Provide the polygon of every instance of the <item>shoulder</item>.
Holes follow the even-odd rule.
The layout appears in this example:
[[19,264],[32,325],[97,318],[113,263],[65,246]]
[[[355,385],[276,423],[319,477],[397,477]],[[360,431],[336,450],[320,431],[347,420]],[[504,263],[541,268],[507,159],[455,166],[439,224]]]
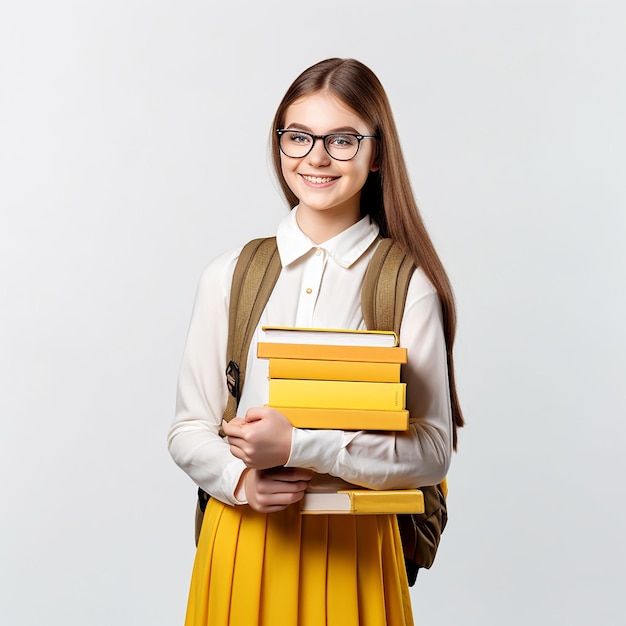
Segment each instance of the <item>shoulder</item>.
[[418,267],[413,274],[408,289],[401,325],[401,345],[411,345],[415,353],[415,345],[419,344],[424,348],[432,343],[434,338],[443,341],[443,320],[441,302],[437,291],[422,269]]
[[210,261],[203,270],[200,277],[200,286],[213,285],[224,282],[226,283],[230,282],[238,258],[242,248],[240,247],[222,253]]
[[230,292],[233,275],[244,245],[242,245],[221,253],[210,261],[203,270],[200,276],[198,286],[198,295],[201,296],[209,294],[213,297],[220,296],[227,298]]
[[[229,295],[234,272],[241,255],[248,245],[256,242],[268,240],[273,238],[268,237],[253,240],[235,248],[230,249],[218,255],[206,265],[200,276],[198,289],[199,293],[211,292],[215,295],[220,294],[227,296]],[[248,252],[246,258],[250,259],[250,250],[256,246],[252,245]]]
[[416,303],[424,299],[430,299],[438,301],[438,294],[434,286],[420,267],[417,267],[413,273],[408,288],[406,306]]

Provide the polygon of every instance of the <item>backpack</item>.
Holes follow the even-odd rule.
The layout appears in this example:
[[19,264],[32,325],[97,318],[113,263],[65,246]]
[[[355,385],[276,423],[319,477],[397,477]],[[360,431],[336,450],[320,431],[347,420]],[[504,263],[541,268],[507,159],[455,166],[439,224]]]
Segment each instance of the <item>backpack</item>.
[[[281,266],[275,237],[254,239],[244,246],[237,262],[233,276],[230,300],[226,379],[229,395],[223,418],[228,421],[235,416],[245,378],[245,369],[250,342],[266,304],[280,274]],[[362,289],[361,304],[366,327],[372,330],[393,330],[399,334],[409,282],[415,268],[413,262],[392,239],[382,239],[368,265]],[[430,568],[434,560],[442,533],[447,522],[446,488],[445,481],[439,485],[422,487],[425,509],[422,514],[398,514],[397,518],[402,542],[409,585],[414,586],[419,568]],[[210,496],[199,488],[195,525],[195,539],[197,545],[205,509]]]

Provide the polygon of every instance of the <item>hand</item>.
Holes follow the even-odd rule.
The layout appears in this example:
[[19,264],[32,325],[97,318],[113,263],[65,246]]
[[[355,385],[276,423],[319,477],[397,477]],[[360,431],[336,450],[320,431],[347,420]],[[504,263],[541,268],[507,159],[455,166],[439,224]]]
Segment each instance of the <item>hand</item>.
[[285,468],[281,467],[259,470],[253,469],[247,470],[244,480],[247,502],[253,510],[264,513],[269,513],[283,510],[288,506],[301,500],[309,481],[313,475],[313,471],[300,468]]
[[249,408],[244,418],[235,418],[228,422],[222,422],[222,429],[227,436],[231,452],[234,456],[242,460],[249,468],[263,469],[285,465],[290,455],[292,434],[293,428],[288,420],[280,412],[268,407]]

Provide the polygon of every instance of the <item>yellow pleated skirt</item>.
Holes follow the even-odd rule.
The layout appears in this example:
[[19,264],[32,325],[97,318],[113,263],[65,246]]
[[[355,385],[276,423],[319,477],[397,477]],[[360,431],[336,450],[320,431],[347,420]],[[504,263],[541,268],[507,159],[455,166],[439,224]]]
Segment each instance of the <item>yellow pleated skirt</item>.
[[400,536],[395,515],[300,515],[297,504],[278,513],[266,514],[257,513],[247,506],[232,507],[210,498],[205,514],[193,569],[185,626],[413,626],[413,619]]

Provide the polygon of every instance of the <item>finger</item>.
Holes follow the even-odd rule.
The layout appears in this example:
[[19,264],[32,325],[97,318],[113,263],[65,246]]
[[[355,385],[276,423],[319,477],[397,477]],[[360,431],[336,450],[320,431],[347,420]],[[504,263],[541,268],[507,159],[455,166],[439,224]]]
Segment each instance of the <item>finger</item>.
[[263,505],[257,502],[253,508],[258,512],[263,513],[273,513],[282,511],[286,509],[289,505],[294,503],[283,504],[275,505]]
[[309,481],[307,480],[290,480],[284,481],[278,478],[269,478],[260,476],[258,480],[258,491],[266,494],[275,493],[291,493],[303,491],[308,487]]
[[263,408],[259,407],[253,407],[248,409],[243,420],[246,423],[254,422],[260,420],[264,417],[263,412]]
[[265,485],[260,485],[259,492],[267,495],[296,494],[304,492],[309,484],[305,481],[289,482],[273,481],[271,485],[268,489],[264,489]]
[[264,493],[257,493],[256,502],[262,506],[278,506],[285,507],[300,501],[304,495],[304,491],[299,491],[295,492],[280,492],[268,494]]
[[314,471],[307,468],[291,468],[284,468],[288,471],[284,472],[289,476],[296,480],[302,480],[307,481],[311,480],[314,475]]
[[230,451],[233,456],[243,461],[247,464],[247,456],[240,448],[231,445],[230,447]]
[[314,473],[313,471],[305,468],[281,467],[271,468],[262,471],[264,475],[274,480],[279,480],[285,482],[292,482],[303,481],[308,482],[313,477]]
[[227,438],[227,442],[231,449],[231,451],[234,449],[238,449],[242,451],[245,445],[245,441],[238,438],[236,437],[230,436]]
[[240,418],[235,418],[229,422],[224,420],[222,422],[222,431],[227,435],[240,435],[242,432],[242,426],[245,422]]

